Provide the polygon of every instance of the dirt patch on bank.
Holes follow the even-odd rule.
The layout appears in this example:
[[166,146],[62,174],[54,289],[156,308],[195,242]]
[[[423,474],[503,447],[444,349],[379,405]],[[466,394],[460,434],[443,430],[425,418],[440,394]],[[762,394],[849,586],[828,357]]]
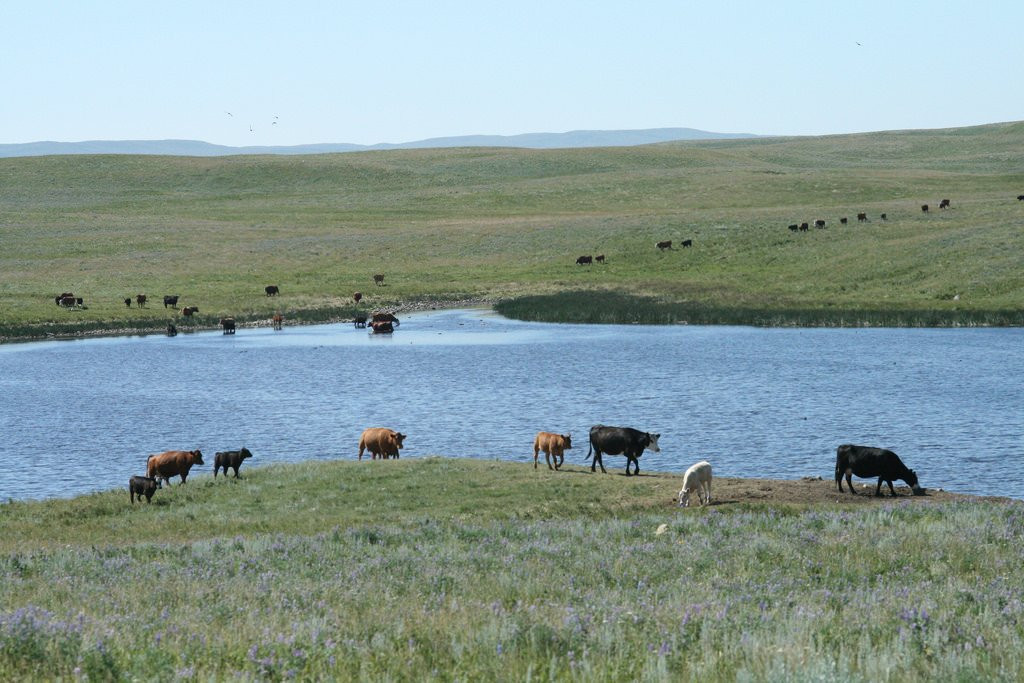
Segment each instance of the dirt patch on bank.
[[[712,484],[712,507],[759,503],[833,506],[838,505],[874,505],[896,501],[904,501],[914,504],[970,500],[996,502],[1022,502],[1009,498],[993,496],[979,496],[936,489],[926,489],[925,495],[913,495],[910,488],[905,486],[895,486],[897,497],[892,497],[886,484],[882,485],[883,496],[875,496],[876,482],[853,481],[857,495],[851,494],[844,481],[844,492],[839,492],[834,481],[813,477],[791,480],[758,479],[715,477]],[[682,482],[680,477],[665,486],[666,497],[674,506]],[[697,504],[694,497],[690,505]]]

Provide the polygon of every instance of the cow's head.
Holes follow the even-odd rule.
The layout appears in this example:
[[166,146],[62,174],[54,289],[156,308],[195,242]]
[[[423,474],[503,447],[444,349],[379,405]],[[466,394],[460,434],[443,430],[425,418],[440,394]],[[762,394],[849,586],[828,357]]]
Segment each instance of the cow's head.
[[240,459],[244,460],[244,459],[248,458],[253,457],[251,452],[247,448],[243,447],[239,450]]
[[404,440],[407,435],[398,432],[394,432],[395,440],[398,448],[402,448],[404,445]]
[[563,448],[567,450],[572,448],[571,441],[571,433],[569,434],[561,435],[564,442]]
[[918,478],[916,474],[913,470],[907,469],[907,476],[903,479],[911,488],[914,495],[924,495],[926,490],[918,485]]
[[204,463],[201,451],[198,449],[190,452],[193,457],[193,464],[203,465]]
[[654,452],[660,452],[658,441],[661,435],[657,433],[648,433],[645,435],[649,438],[649,442],[646,448]]

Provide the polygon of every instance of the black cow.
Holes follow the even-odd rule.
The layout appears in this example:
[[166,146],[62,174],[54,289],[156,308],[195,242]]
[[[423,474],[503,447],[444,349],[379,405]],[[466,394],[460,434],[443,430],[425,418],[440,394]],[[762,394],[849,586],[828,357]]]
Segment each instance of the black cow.
[[576,265],[592,264],[593,260],[592,256],[579,256],[576,261]]
[[804,222],[799,225],[799,231],[808,231],[809,227],[807,222]]
[[594,257],[595,262],[600,263],[605,263],[605,254],[601,254]]
[[942,209],[950,208],[951,204],[950,200],[948,199],[942,199],[939,204],[939,208]]
[[672,249],[672,240],[667,240],[665,241],[661,241],[657,242],[656,247],[660,250]]
[[214,479],[219,471],[222,467],[225,477],[227,476],[229,467],[234,469],[235,473],[235,478],[239,478],[239,469],[243,461],[247,458],[253,457],[251,451],[244,447],[239,450],[220,452],[215,453]]
[[234,319],[230,317],[220,319],[220,325],[222,326],[223,334],[235,334],[236,328],[236,324]]
[[864,222],[868,221],[867,215],[866,212],[862,212],[857,214],[857,220],[860,222]]
[[693,241],[692,243],[692,239],[686,239],[681,242],[681,247],[686,248],[692,247]]
[[630,476],[630,463],[634,465],[633,474],[639,474],[639,467],[638,460],[645,448],[655,452],[661,452],[657,442],[661,434],[654,434],[640,431],[630,428],[595,425],[590,430],[590,448],[588,452],[588,457],[594,454],[591,466],[592,472],[596,471],[595,466],[600,464],[602,472],[606,472],[603,462],[602,453],[606,453],[610,455],[625,455],[627,459],[625,475]]
[[826,224],[825,220],[821,219],[817,219],[816,221],[815,219],[815,227],[819,229],[825,228]]
[[840,222],[842,225],[846,225],[848,222],[848,218],[846,217],[842,217],[840,218]]
[[885,221],[889,220],[889,219],[883,212],[882,216],[882,220]]
[[149,503],[156,490],[162,488],[160,480],[155,478],[144,476],[132,476],[129,481],[130,500],[133,505],[137,496],[141,502],[143,495]]
[[171,295],[164,295],[163,298],[163,302],[165,309],[169,306],[177,308],[177,304],[179,299],[179,295],[169,296]]
[[1024,194],[1022,194],[1017,196],[1017,200],[1020,201],[1024,201]]
[[928,204],[924,204],[920,206],[922,211],[923,212],[927,213],[929,210],[929,206]]
[[265,290],[266,296],[275,296],[279,294],[279,287],[276,285],[269,285],[265,286]]
[[925,491],[918,486],[918,478],[915,472],[906,467],[895,453],[889,450],[872,447],[844,444],[837,448],[835,478],[839,491],[843,492],[842,479],[844,475],[851,494],[856,495],[851,479],[851,474],[864,478],[879,477],[875,495],[881,496],[881,485],[884,480],[889,486],[892,496],[896,496],[892,481],[898,479],[908,484],[915,495],[922,495]]
[[176,326],[172,323],[168,323],[166,331],[167,336],[171,337],[176,336],[177,332]]
[[799,226],[796,224],[790,224],[787,228],[791,231],[797,231]]

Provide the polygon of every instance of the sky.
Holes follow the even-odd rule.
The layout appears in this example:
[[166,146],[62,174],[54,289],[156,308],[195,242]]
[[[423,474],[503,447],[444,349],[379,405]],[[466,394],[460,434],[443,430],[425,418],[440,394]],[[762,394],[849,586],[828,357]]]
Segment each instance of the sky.
[[769,135],[814,135],[900,129],[955,127],[1024,119],[1024,1],[925,2],[894,0],[797,1],[661,0],[450,0],[397,1],[223,0],[1,0],[0,9],[0,144],[42,141],[189,139],[233,146],[405,142],[443,136],[677,127]]

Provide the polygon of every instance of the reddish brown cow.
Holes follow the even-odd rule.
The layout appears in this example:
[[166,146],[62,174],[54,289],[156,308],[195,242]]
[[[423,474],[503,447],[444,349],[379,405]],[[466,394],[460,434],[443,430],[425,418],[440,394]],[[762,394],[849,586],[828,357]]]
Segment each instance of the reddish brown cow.
[[359,443],[359,459],[360,461],[365,450],[369,451],[373,459],[386,459],[390,457],[399,458],[399,451],[404,445],[405,435],[387,428],[366,428],[362,434]]
[[671,239],[666,241],[661,241],[657,242],[656,247],[660,250],[672,249],[672,243]]
[[275,313],[272,317],[272,326],[274,330],[281,330],[283,327],[283,316],[279,312],[275,312]]
[[199,312],[198,307],[192,306],[187,306],[181,309],[181,315],[185,317],[191,317],[195,313]]
[[[543,431],[536,434],[534,445],[534,466],[537,470],[540,450],[545,452],[547,464],[549,469],[559,470],[564,460],[564,451],[572,448],[571,443],[571,435],[564,435]],[[554,467],[552,467],[552,457],[554,460]]]
[[353,298],[356,304],[358,304],[361,300],[363,296],[362,293],[357,291],[353,294]]
[[139,294],[134,297],[139,308],[144,307],[147,301],[147,295],[143,294]]
[[161,479],[169,484],[171,476],[181,476],[181,484],[184,484],[192,465],[204,465],[201,451],[197,449],[193,451],[173,450],[149,456],[147,460],[147,472],[146,476]]

